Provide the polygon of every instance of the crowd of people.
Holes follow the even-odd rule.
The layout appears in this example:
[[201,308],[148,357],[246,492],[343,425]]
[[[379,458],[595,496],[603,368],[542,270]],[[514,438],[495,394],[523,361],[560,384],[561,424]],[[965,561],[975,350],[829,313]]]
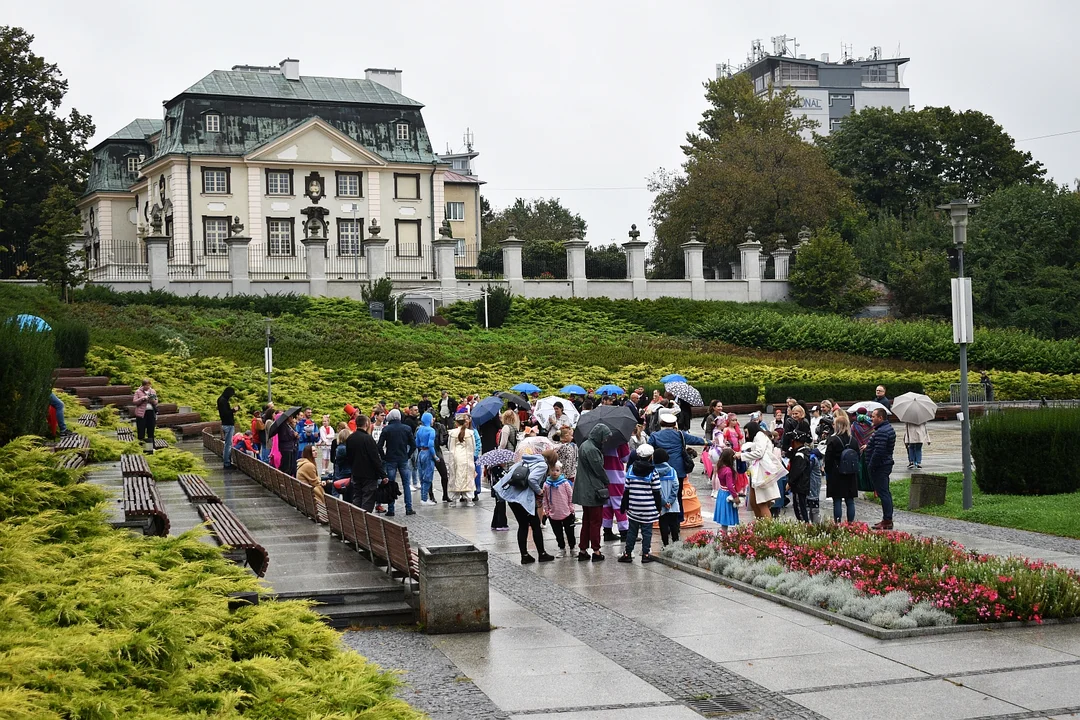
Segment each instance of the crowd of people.
[[[473,411],[487,396],[471,395],[459,401],[444,391],[434,402],[426,394],[414,405],[380,402],[367,413],[350,403],[343,408],[346,420],[333,425],[329,413],[316,420],[311,407],[282,411],[270,403],[252,414],[249,428],[237,429],[240,407],[231,386],[217,399],[226,445],[223,462],[229,469],[232,452],[247,452],[314,486],[318,495],[334,494],[368,511],[394,517],[400,500],[407,516],[415,513],[414,503],[424,506],[443,504],[476,507],[486,484],[494,502],[490,527],[495,531],[509,531],[509,516],[514,518],[522,564],[556,559],[545,548],[542,525],[551,524],[560,555],[595,562],[604,561],[603,542],[622,542],[621,562],[631,562],[640,540],[640,561],[651,562],[654,523],[664,545],[679,540],[685,484],[700,458],[716,500],[713,519],[724,530],[739,523],[739,508],[748,508],[756,518],[779,517],[790,505],[798,522],[819,522],[821,485],[832,502],[834,522],[853,521],[859,491],[877,492],[884,517],[874,528],[892,529],[892,497],[888,486],[896,435],[888,419],[889,399],[883,386],[877,389],[873,413],[855,405],[849,413],[828,398],[809,408],[792,397],[768,420],[755,411],[744,424],[715,399],[700,422],[702,436],[690,433],[692,405],[670,393],[596,394],[591,390],[543,405],[538,394],[499,393],[503,411],[475,424]],[[633,419],[634,432],[618,436],[605,422],[593,422],[575,439],[575,429],[589,413],[602,406],[622,406]],[[921,467],[921,446],[928,441],[925,426],[909,426],[904,430],[910,467]]]

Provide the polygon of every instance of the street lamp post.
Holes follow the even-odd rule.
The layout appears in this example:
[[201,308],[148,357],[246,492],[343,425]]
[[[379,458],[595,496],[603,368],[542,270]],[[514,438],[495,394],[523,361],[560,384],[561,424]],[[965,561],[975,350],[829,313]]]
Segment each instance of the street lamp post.
[[266,326],[266,344],[264,354],[264,368],[267,375],[268,389],[267,403],[272,402],[272,378],[273,358],[272,353],[273,337],[271,333],[271,318],[265,318]]
[[356,240],[357,244],[355,248],[354,257],[354,280],[359,283],[359,262],[362,237],[362,232],[357,223],[357,219],[358,203],[352,203],[352,227],[356,234]]
[[973,505],[968,373],[967,346],[973,339],[973,329],[970,279],[965,277],[964,260],[964,248],[966,241],[969,210],[979,206],[964,200],[955,200],[937,208],[949,210],[954,242],[957,249],[958,267],[958,277],[952,281],[952,294],[954,343],[959,345],[960,364],[961,420],[963,477],[963,509],[971,509]]

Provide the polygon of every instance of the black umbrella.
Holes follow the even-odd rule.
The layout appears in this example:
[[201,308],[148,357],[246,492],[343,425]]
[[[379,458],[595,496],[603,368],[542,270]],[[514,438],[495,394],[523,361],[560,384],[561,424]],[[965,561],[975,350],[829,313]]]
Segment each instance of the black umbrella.
[[603,423],[611,429],[612,435],[604,445],[604,449],[610,449],[629,441],[635,430],[638,420],[630,409],[624,406],[614,406],[602,405],[580,416],[574,434],[574,440],[579,445],[588,439],[590,431],[597,423]]
[[298,406],[292,406],[283,412],[266,426],[266,434],[268,439],[273,437],[278,434],[287,423],[289,419],[297,415],[301,412],[302,408]]
[[508,392],[501,392],[496,396],[507,401],[510,405],[531,413],[532,408],[528,401],[519,394]]

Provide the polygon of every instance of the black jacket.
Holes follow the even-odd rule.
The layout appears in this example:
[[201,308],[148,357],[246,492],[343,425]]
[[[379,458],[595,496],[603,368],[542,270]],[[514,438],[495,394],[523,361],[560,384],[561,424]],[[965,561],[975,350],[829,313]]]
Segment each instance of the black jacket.
[[879,470],[891,470],[894,464],[893,457],[896,438],[895,431],[890,422],[886,421],[877,426],[867,442],[864,454],[868,469],[872,471]]
[[230,393],[228,389],[217,398],[217,408],[222,425],[231,426],[235,426],[235,414],[231,403],[234,393]]
[[382,457],[386,461],[398,463],[407,461],[415,448],[414,433],[401,421],[391,421],[382,430],[377,446],[382,453]]
[[345,444],[346,462],[352,467],[352,478],[358,482],[374,480],[381,480],[385,475],[382,457],[375,441],[369,433],[359,430],[350,435]]
[[805,495],[809,493],[811,479],[810,458],[810,449],[807,445],[792,451],[790,457],[790,468],[787,481],[793,492],[800,495]]

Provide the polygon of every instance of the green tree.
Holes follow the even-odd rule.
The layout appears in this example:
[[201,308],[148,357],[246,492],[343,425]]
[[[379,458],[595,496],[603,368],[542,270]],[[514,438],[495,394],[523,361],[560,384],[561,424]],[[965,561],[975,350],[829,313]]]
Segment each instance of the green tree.
[[56,65],[33,53],[31,47],[33,37],[18,27],[0,26],[0,195],[5,201],[3,221],[4,243],[12,252],[0,254],[0,275],[10,275],[42,218],[43,205],[52,187],[60,184],[76,194],[80,192],[90,166],[91,157],[85,145],[95,129],[90,117],[72,109],[66,118],[57,113],[67,89],[67,84]]
[[821,150],[802,139],[799,133],[812,127],[810,119],[789,112],[798,100],[792,88],[757,96],[748,77],[740,75],[706,82],[707,109],[696,133],[688,134],[682,173],[659,170],[650,180],[649,187],[655,194],[650,216],[657,235],[651,258],[655,276],[674,277],[682,273],[682,252],[678,245],[686,241],[691,228],[696,226],[699,239],[706,241],[706,265],[729,259],[750,226],[768,249],[781,233],[792,239],[802,226],[821,227],[837,221],[851,205],[838,173],[829,166]]
[[580,215],[564,207],[558,198],[527,200],[518,197],[512,205],[494,213],[490,221],[483,229],[483,242],[485,246],[496,245],[509,236],[510,227],[513,227],[515,236],[523,241],[563,241],[576,237],[584,237],[587,225]]
[[859,264],[851,247],[835,232],[823,231],[815,234],[810,241],[801,247],[795,255],[794,265],[789,275],[792,297],[796,302],[805,307],[827,310],[833,312],[854,312],[862,309],[874,299],[875,293],[858,273]]
[[933,205],[958,197],[981,198],[1001,188],[1014,184],[1040,182],[1046,171],[1029,153],[1017,150],[1013,138],[988,115],[974,110],[957,112],[948,107],[928,107],[921,110],[896,111],[890,108],[866,108],[847,117],[837,130],[818,140],[833,167],[849,180],[856,199],[867,206],[896,214],[905,214],[924,206]]
[[585,260],[586,264],[586,276],[592,278],[605,278],[620,279],[626,277],[627,267],[627,261],[626,252],[614,241],[607,245],[591,246],[586,248]]
[[79,218],[74,194],[66,186],[56,185],[49,192],[41,209],[41,222],[31,240],[30,248],[33,275],[59,291],[61,297],[66,299],[68,289],[85,281],[85,251],[73,248],[73,240],[81,235],[81,223]]
[[990,325],[1021,327],[1047,338],[1063,338],[1080,336],[1080,240],[1080,195],[1062,188],[1018,185],[1000,190],[985,198],[980,208],[974,212],[966,254],[966,271],[972,278],[973,304],[977,320]]

